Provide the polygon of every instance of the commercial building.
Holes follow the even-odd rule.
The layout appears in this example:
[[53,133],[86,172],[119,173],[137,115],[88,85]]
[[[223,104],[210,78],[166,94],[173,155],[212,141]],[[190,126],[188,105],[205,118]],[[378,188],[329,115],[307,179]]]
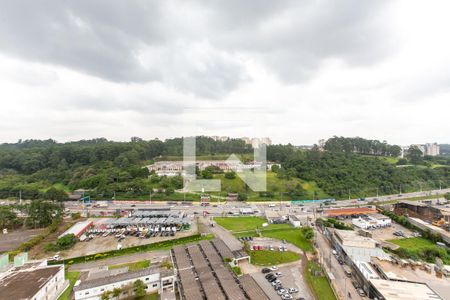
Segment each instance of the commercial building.
[[381,214],[375,214],[371,215],[364,215],[360,216],[357,218],[352,219],[352,224],[357,227],[363,229],[374,229],[387,227],[391,226],[392,222],[390,218]]
[[[209,167],[214,167],[218,168],[224,172],[228,172],[232,171],[237,172],[241,172],[245,170],[249,170],[259,168],[263,166],[262,162],[257,162],[255,161],[243,163],[238,160],[198,160],[196,161],[160,161],[148,166],[147,167],[151,173],[153,170],[157,175],[162,176],[176,176],[183,175],[185,167],[195,165],[200,171],[204,170]],[[273,163],[267,163],[266,168],[270,169]]]
[[86,221],[78,222],[72,226],[62,234],[58,237],[60,238],[68,234],[73,234],[78,238],[90,227],[93,225],[93,221],[87,220]]
[[224,300],[226,299],[245,300],[243,299],[266,300],[270,299],[259,286],[250,276],[245,276],[238,278],[232,273],[229,267],[225,265],[225,261],[235,256],[235,255],[226,245],[221,239],[216,239],[212,241],[203,240],[197,244],[193,244],[185,246],[176,246],[172,249],[175,265],[175,269],[179,279],[179,293],[180,299],[187,300],[210,299]]
[[352,208],[340,208],[328,209],[324,211],[324,215],[329,218],[344,217],[344,218],[362,215],[368,215],[377,213],[376,209],[371,207],[354,207]]
[[64,265],[47,266],[46,261],[43,262],[33,263],[27,263],[19,267],[14,267],[0,274],[0,300],[26,299],[33,300],[55,300],[69,287],[69,282],[65,280]]
[[388,281],[389,280],[372,279],[370,281],[372,289],[371,290],[371,298],[375,299],[394,300],[414,299],[427,300],[436,300],[443,299],[434,291],[427,285],[423,283],[404,282]]
[[141,280],[145,284],[147,293],[157,292],[162,293],[166,291],[174,291],[175,285],[175,275],[173,271],[156,266],[135,271],[125,272],[121,270],[105,274],[102,276],[98,274],[92,278],[77,282],[74,287],[75,300],[100,300],[102,296],[105,292],[111,292],[117,288],[121,290],[120,297],[130,297],[134,295],[134,290],[133,285],[137,280]]

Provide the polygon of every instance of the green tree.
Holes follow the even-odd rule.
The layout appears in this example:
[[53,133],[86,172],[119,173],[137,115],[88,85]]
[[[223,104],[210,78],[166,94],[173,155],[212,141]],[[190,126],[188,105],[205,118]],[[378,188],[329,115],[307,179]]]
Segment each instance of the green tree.
[[5,228],[11,228],[17,224],[18,223],[18,219],[16,213],[14,212],[12,207],[8,206],[0,206],[0,229]]
[[76,238],[74,234],[67,234],[57,240],[56,244],[59,250],[64,250],[69,249],[74,246],[76,242]]
[[136,280],[133,284],[134,292],[136,297],[143,297],[146,293],[146,286],[142,280]]
[[122,291],[122,289],[120,288],[114,288],[112,292],[112,295],[114,298],[118,298],[120,295]]
[[63,201],[64,201],[68,199],[68,195],[67,194],[64,190],[58,189],[54,188],[56,187],[52,187],[46,191],[45,196],[48,200]]
[[110,298],[111,291],[110,293],[110,291],[106,291],[102,293],[101,296],[101,300],[109,300]]
[[407,156],[409,160],[412,164],[421,164],[423,161],[423,152],[416,146],[412,146],[408,149],[408,153]]
[[236,178],[236,173],[233,171],[229,171],[231,172],[226,172],[224,176],[226,179],[230,179],[231,180]]

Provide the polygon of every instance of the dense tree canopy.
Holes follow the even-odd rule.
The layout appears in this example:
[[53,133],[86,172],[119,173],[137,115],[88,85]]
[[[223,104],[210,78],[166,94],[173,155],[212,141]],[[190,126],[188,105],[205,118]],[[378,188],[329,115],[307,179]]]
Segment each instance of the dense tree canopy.
[[[152,194],[169,195],[183,186],[183,177],[161,177],[150,173],[144,166],[150,164],[157,159],[179,159],[182,155],[183,140],[178,138],[161,141],[156,139],[148,141],[133,136],[130,142],[114,142],[103,139],[84,140],[76,142],[58,143],[52,140],[39,141],[35,140],[20,141],[14,144],[0,144],[0,198],[12,197],[17,199],[21,195],[23,199],[44,199],[62,201],[68,197],[67,192],[80,188],[88,190],[91,197],[98,199],[110,199],[115,195],[131,198],[138,197],[148,197]],[[274,168],[278,178],[289,180],[296,177],[315,184],[330,197],[341,198],[352,196],[365,196],[378,194],[390,194],[405,191],[449,186],[450,180],[449,170],[450,159],[445,157],[421,157],[420,166],[408,166],[415,163],[410,156],[397,167],[396,162],[389,163],[384,156],[397,156],[399,147],[373,140],[334,137],[328,140],[324,152],[315,147],[311,150],[303,150],[291,145],[273,145],[267,147],[267,160],[281,163],[282,169]],[[254,150],[241,140],[216,141],[207,137],[198,137],[196,141],[197,155],[207,156],[235,153],[250,157]],[[306,197],[306,192],[300,184],[293,184],[287,187],[287,194],[294,198]],[[220,172],[212,167],[197,174],[203,179],[211,178]],[[232,180],[233,174],[229,173],[226,180]],[[48,221],[48,216],[44,216],[43,220]]]

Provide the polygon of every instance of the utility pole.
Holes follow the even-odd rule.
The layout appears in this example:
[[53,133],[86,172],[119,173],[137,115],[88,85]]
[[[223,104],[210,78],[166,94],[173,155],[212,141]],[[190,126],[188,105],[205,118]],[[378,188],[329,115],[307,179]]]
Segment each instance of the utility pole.
[[350,189],[348,190],[349,200],[351,200],[351,195],[350,191],[351,193]]
[[399,189],[399,193],[401,196],[402,192],[402,188],[401,190],[402,187],[400,183]]
[[377,186],[376,191],[376,196],[378,199],[379,195],[379,189]]

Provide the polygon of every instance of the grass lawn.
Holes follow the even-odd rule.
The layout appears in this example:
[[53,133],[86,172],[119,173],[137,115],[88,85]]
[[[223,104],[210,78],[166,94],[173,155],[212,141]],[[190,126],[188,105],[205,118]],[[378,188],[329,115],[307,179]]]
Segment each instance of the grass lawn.
[[251,258],[252,264],[262,266],[269,266],[281,264],[295,261],[300,259],[300,255],[294,252],[289,251],[285,252],[265,250],[260,250],[256,251],[249,251]]
[[305,239],[302,234],[300,230],[298,229],[290,228],[292,229],[288,229],[272,230],[262,231],[262,235],[265,237],[268,237],[280,240],[286,240],[286,241],[295,245],[299,248],[305,251],[313,251],[313,248],[311,242]]
[[160,298],[158,294],[159,293],[151,293],[153,294],[148,294],[142,297],[139,297],[133,298],[131,299],[140,300],[159,300]]
[[311,271],[321,270],[320,266],[310,261],[304,271],[304,276],[307,282],[317,299],[322,300],[337,300],[326,277],[324,276],[314,276]]
[[262,231],[268,230],[281,229],[289,229],[293,227],[289,224],[270,224],[266,227],[262,227],[262,223],[267,223],[267,219],[260,217],[252,217],[219,217],[213,218],[217,223],[226,229],[236,234],[237,237],[244,236],[256,236],[255,229],[258,228]]
[[394,251],[397,254],[401,257],[406,257],[411,258],[415,260],[421,260],[433,263],[435,261],[435,257],[441,258],[445,265],[450,263],[450,250],[446,250],[438,246],[432,242],[426,239],[422,238],[408,238],[404,239],[393,239],[388,241],[400,246],[400,248]]
[[75,283],[78,279],[80,275],[80,273],[78,272],[66,272],[66,279],[68,279],[70,283],[70,285],[67,289],[58,299],[59,300],[70,300],[70,295],[73,289],[73,287]]
[[264,218],[258,217],[218,217],[213,219],[220,225],[226,229],[233,232],[248,231],[253,230],[257,228],[262,228],[262,224],[268,222]]
[[129,271],[133,271],[142,269],[147,268],[150,266],[150,261],[148,260],[144,260],[142,261],[141,261],[130,263],[115,265],[109,266],[109,268],[110,270],[115,269],[126,267],[128,267]]

